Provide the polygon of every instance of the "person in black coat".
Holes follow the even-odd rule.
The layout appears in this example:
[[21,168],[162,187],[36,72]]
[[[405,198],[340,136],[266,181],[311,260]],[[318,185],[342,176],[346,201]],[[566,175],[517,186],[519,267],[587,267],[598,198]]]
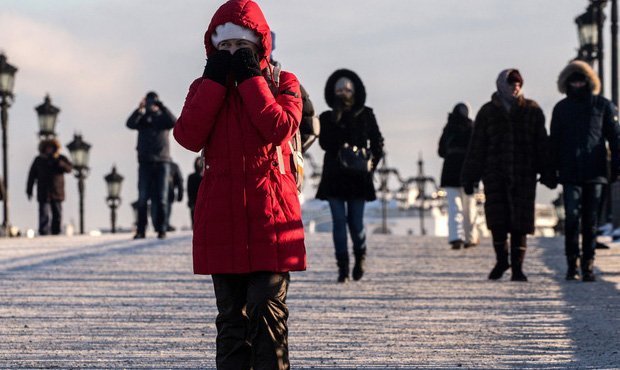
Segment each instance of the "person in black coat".
[[477,245],[478,241],[474,225],[474,221],[477,213],[474,196],[466,195],[462,187],[460,175],[473,128],[473,122],[469,117],[471,108],[465,103],[458,103],[448,117],[448,121],[444,129],[439,142],[438,154],[444,161],[441,176],[441,187],[446,190],[448,202],[448,219],[449,241],[453,249],[467,248]]
[[170,169],[169,130],[174,127],[176,119],[172,114],[163,104],[155,92],[149,92],[141,102],[138,108],[130,116],[126,124],[128,128],[138,130],[138,142],[137,146],[139,166],[138,187],[139,198],[138,203],[138,216],[137,229],[134,239],[140,239],[145,237],[145,231],[147,223],[147,207],[149,198],[151,198],[152,205],[158,209],[157,215],[153,223],[158,234],[158,238],[162,239],[166,237],[167,223],[167,209],[166,202],[168,194],[168,180]]
[[[536,102],[524,98],[521,89],[524,80],[517,69],[508,69],[501,72],[496,80],[497,92],[493,94],[492,99],[481,108],[476,118],[472,135],[462,172],[462,183],[467,194],[473,194],[474,188],[482,178],[484,186],[486,223],[491,232],[497,261],[488,278],[494,280],[500,279],[508,268],[512,269],[511,281],[528,281],[522,270],[527,244],[525,235],[535,233],[535,203],[537,175],[541,174],[541,182],[549,186],[552,180],[548,158],[548,138],[545,126],[544,114]],[[510,250],[508,246],[508,234],[510,234]]]
[[607,142],[611,153],[611,180],[615,182],[620,172],[620,129],[617,110],[613,103],[598,94],[600,89],[600,82],[597,75],[587,63],[580,61],[572,61],[561,73],[558,79],[558,90],[568,96],[554,106],[551,124],[552,165],[558,181],[563,185],[563,196],[566,216],[565,221],[565,250],[568,266],[566,280],[579,280],[577,265],[580,257],[579,240],[579,226],[581,222],[582,243],[581,266],[583,281],[595,281],[593,270],[595,251],[597,224],[604,187],[608,182]]
[[200,184],[202,180],[203,176],[203,164],[204,162],[202,157],[197,157],[194,162],[194,172],[188,176],[187,184],[187,188],[188,206],[190,210],[191,221],[192,223],[192,229],[194,224],[194,213],[197,196]]
[[56,235],[60,234],[62,222],[62,203],[65,199],[64,182],[64,174],[72,171],[72,164],[66,157],[60,154],[60,143],[55,139],[45,139],[40,142],[39,147],[39,155],[34,159],[29,172],[26,192],[29,200],[33,197],[33,186],[37,183],[37,199],[39,203],[39,235]]
[[[328,79],[325,89],[325,99],[331,110],[320,114],[320,129],[319,144],[325,151],[322,177],[317,191],[316,198],[329,201],[333,222],[333,237],[339,274],[338,281],[345,282],[349,275],[349,259],[346,228],[348,224],[353,244],[355,263],[352,276],[355,281],[363,277],[366,251],[366,238],[363,217],[365,202],[375,200],[376,196],[373,181],[373,172],[379,162],[383,157],[383,138],[380,132],[372,109],[365,106],[366,94],[364,85],[358,75],[349,70],[341,69],[334,72]],[[365,151],[371,154],[371,170],[352,173],[346,170],[339,159],[339,154],[345,146]]]
[[[177,229],[170,224],[172,206],[175,201],[181,202],[183,200],[184,190],[183,177],[180,168],[177,163],[170,161],[169,166],[170,171],[168,177],[168,193],[166,199],[166,215],[167,219],[166,223],[168,233],[176,230]],[[156,201],[151,206],[151,218],[154,223],[157,218],[158,210]],[[153,194],[151,198],[153,199],[155,194]],[[153,227],[156,227],[155,223]]]

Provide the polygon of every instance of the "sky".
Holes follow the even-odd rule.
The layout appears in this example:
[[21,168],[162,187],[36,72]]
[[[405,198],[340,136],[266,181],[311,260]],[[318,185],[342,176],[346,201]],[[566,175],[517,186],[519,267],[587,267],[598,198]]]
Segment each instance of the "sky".
[[[426,174],[439,178],[442,161],[437,155],[437,144],[448,114],[456,103],[467,100],[475,112],[490,99],[498,73],[505,68],[519,68],[523,76],[525,96],[538,102],[549,119],[555,103],[562,98],[556,87],[557,74],[576,54],[578,42],[574,18],[586,9],[587,0],[444,0],[440,1],[400,0],[375,1],[365,0],[258,0],[268,22],[277,35],[274,57],[283,64],[283,68],[294,73],[308,91],[318,114],[328,108],[323,97],[324,84],[329,75],[338,68],[348,68],[358,73],[366,85],[368,106],[373,108],[386,143],[387,161],[405,177],[416,175],[418,155],[423,155]],[[37,117],[34,109],[49,92],[53,104],[61,109],[57,125],[58,138],[65,146],[77,131],[92,145],[90,159],[91,171],[86,181],[85,220],[87,230],[109,227],[109,210],[105,202],[106,186],[103,178],[115,164],[124,179],[118,225],[129,228],[133,221],[132,202],[137,199],[137,133],[126,128],[125,122],[147,91],[155,90],[165,105],[175,114],[179,115],[190,83],[201,75],[205,62],[203,36],[213,14],[223,1],[170,0],[2,0],[0,11],[0,49],[19,70],[16,78],[14,103],[8,113],[10,223],[24,230],[38,226],[36,201],[28,202],[25,191],[28,170],[37,152]],[[65,223],[79,224],[77,183],[73,176],[65,176],[67,200],[63,203]],[[192,172],[195,154],[180,147],[171,135],[171,154],[186,176]],[[184,201],[173,206],[171,225],[189,226],[189,212]],[[538,202],[549,202],[557,193],[539,187]],[[322,160],[322,153],[317,143],[309,152],[318,160]],[[305,197],[312,197],[314,189],[307,185]],[[608,22],[605,37],[609,41]]]

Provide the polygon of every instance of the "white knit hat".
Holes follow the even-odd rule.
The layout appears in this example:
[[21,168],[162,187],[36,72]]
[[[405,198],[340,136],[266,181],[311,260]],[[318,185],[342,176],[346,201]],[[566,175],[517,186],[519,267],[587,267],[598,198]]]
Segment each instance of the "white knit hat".
[[260,38],[251,30],[235,24],[231,22],[227,22],[227,23],[217,26],[214,33],[212,34],[211,39],[213,46],[217,48],[218,44],[223,41],[233,39],[243,39],[252,42],[258,46],[259,44]]

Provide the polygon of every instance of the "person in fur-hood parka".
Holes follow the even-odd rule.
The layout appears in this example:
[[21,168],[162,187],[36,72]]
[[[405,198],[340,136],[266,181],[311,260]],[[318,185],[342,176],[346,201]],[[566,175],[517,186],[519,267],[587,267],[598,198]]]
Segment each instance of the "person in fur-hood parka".
[[[375,200],[376,196],[373,181],[373,173],[383,156],[383,139],[372,109],[365,106],[366,90],[359,76],[354,72],[347,69],[339,69],[328,78],[325,88],[325,99],[331,110],[323,112],[320,116],[320,129],[319,144],[325,152],[322,175],[316,198],[329,201],[333,222],[333,235],[338,271],[338,282],[344,283],[349,277],[349,256],[347,242],[347,224],[351,235],[355,260],[352,276],[355,281],[361,279],[364,273],[364,265],[366,253],[366,236],[363,222],[364,202]],[[372,169],[368,171],[350,172],[342,165],[340,153],[345,146],[352,148],[359,148],[372,155]]]
[[[566,212],[565,227],[565,252],[568,266],[566,280],[580,279],[577,265],[581,257],[581,278],[585,281],[595,281],[593,269],[599,206],[605,193],[604,187],[611,181],[616,181],[620,172],[620,132],[617,110],[613,103],[599,95],[600,89],[600,82],[594,70],[584,61],[572,61],[561,72],[558,79],[558,90],[567,96],[555,105],[552,116],[550,137],[552,166],[558,182],[563,185],[563,195]],[[611,180],[608,173],[607,145],[611,154]],[[581,253],[579,246],[579,227],[581,223],[583,235]]]
[[251,0],[229,0],[215,12],[205,35],[204,44],[208,60],[202,76],[191,84],[181,114],[174,127],[174,137],[183,147],[195,152],[202,151],[204,156],[204,177],[200,183],[194,211],[193,257],[195,274],[211,274],[218,308],[216,362],[218,368],[235,369],[289,369],[288,350],[288,309],[286,301],[291,271],[306,270],[306,256],[303,225],[294,173],[293,154],[289,145],[292,136],[298,129],[302,114],[302,101],[299,83],[294,74],[284,71],[275,72],[269,61],[271,49],[271,32],[259,5]]

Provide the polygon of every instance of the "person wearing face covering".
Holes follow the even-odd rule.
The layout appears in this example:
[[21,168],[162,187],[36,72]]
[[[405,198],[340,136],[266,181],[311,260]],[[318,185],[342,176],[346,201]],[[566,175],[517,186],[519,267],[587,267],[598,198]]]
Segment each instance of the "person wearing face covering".
[[[581,279],[588,282],[596,280],[593,270],[595,253],[597,222],[599,218],[600,204],[605,185],[612,181],[616,181],[620,172],[620,129],[617,109],[613,103],[599,95],[600,83],[597,75],[587,63],[580,61],[573,61],[564,68],[558,79],[558,90],[567,96],[555,105],[552,116],[550,132],[552,167],[559,183],[563,185],[563,196],[565,211],[565,250],[567,265],[566,280],[579,280],[578,262],[581,258]],[[611,179],[608,178],[607,143],[611,154]],[[582,238],[582,246],[580,254],[579,242],[580,230]]]
[[497,90],[492,96],[491,101],[483,105],[476,117],[471,140],[460,177],[466,194],[473,194],[475,188],[481,179],[484,185],[486,223],[492,234],[493,244],[496,256],[496,263],[488,277],[491,281],[500,279],[505,271],[512,268],[511,281],[528,281],[522,269],[527,246],[526,235],[534,233],[534,221],[537,175],[541,175],[540,182],[550,187],[554,186],[548,158],[548,138],[545,126],[545,118],[542,111],[536,102],[525,98],[522,91],[523,78],[517,69],[506,69],[499,74],[496,82]]
[[301,212],[294,175],[290,170],[293,163],[289,142],[299,125],[302,114],[302,102],[299,83],[294,74],[284,71],[275,71],[269,63],[271,44],[270,29],[258,4],[249,0],[229,0],[216,11],[206,32],[204,41],[207,57],[207,63],[202,77],[195,80],[190,86],[181,115],[174,127],[173,136],[184,147],[192,151],[204,153],[204,176],[200,183],[194,211],[193,258],[195,274],[211,274],[218,312],[217,318],[216,361],[217,369],[289,369],[288,344],[288,309],[286,301],[290,278],[289,272],[306,270],[306,256]]
[[[322,177],[317,191],[316,198],[328,201],[333,221],[333,239],[338,270],[338,282],[343,283],[349,279],[350,268],[347,241],[347,225],[351,236],[355,261],[352,273],[353,280],[360,280],[365,272],[366,244],[366,233],[363,222],[363,217],[365,202],[375,200],[376,196],[373,181],[373,173],[384,154],[383,148],[384,142],[372,109],[365,106],[366,94],[365,88],[359,76],[346,68],[335,71],[328,79],[325,88],[325,99],[331,110],[323,112],[319,117],[320,127],[319,145],[325,152]],[[371,154],[371,167],[370,171],[352,173],[344,168],[338,154],[345,146],[360,148]]]
[[448,240],[453,249],[469,248],[478,244],[478,238],[474,224],[477,211],[474,197],[464,193],[461,183],[460,175],[473,128],[473,123],[469,116],[471,109],[467,103],[458,103],[448,117],[448,121],[442,133],[439,143],[438,153],[444,160],[441,176],[441,187],[446,190],[448,202],[448,229],[449,233]]

